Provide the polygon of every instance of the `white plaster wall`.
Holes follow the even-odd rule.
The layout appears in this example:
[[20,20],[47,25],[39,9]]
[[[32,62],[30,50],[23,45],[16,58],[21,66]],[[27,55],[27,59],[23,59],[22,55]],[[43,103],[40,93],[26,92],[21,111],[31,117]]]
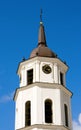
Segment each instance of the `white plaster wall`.
[[61,101],[61,112],[62,116],[61,114],[62,120],[62,125],[65,125],[65,121],[64,108],[64,104],[66,104],[68,108],[68,116],[69,128],[72,130],[72,124],[71,111],[71,105],[70,100],[71,100],[69,96],[69,94],[68,96],[65,92],[61,91],[61,99],[60,97]]
[[[17,109],[16,113],[16,117],[15,121],[16,125],[16,129],[23,128],[25,125],[25,104],[27,101],[31,101],[31,124],[34,125],[32,124],[37,124],[37,122],[39,122],[38,118],[38,114],[37,109],[38,103],[37,105],[38,102],[37,97],[38,99],[37,94],[37,87],[34,87],[27,89],[19,92],[16,102],[16,109]],[[43,113],[41,111],[40,109],[40,113]]]
[[54,63],[54,81],[55,83],[59,83],[59,77],[58,64],[56,63]]
[[42,93],[42,96],[41,96],[43,103],[43,120],[45,124],[45,110],[44,103],[46,99],[51,99],[52,100],[52,104],[53,118],[53,124],[58,125],[60,125],[61,120],[60,116],[61,118],[60,114],[61,116],[60,105],[60,93],[59,89],[51,89],[47,88],[43,88],[41,89]]
[[[60,85],[60,71],[64,73],[64,86],[65,84],[65,72],[63,68],[63,66],[59,66],[56,62],[52,61],[51,62],[47,61],[49,62],[44,62],[37,60],[36,61],[32,61],[26,64],[23,64],[21,68],[19,74],[19,78],[21,76],[20,88],[21,87],[28,85],[27,84],[27,70],[33,69],[33,82],[42,82],[55,83],[59,83]],[[47,64],[51,67],[52,71],[50,74],[45,74],[42,70],[42,66],[44,65]]]
[[60,125],[61,123],[61,114],[60,105],[61,107],[60,102],[60,90],[58,89],[54,89],[50,88],[52,89],[46,88],[42,88],[35,86],[35,87],[24,90],[21,93],[20,91],[16,102],[16,109],[18,109],[18,112],[16,112],[16,129],[17,129],[21,128],[25,126],[25,105],[26,101],[31,101],[31,125],[36,124],[45,124],[45,112],[44,103],[46,99],[51,99],[53,104],[52,108],[53,112],[53,124]]
[[34,71],[33,76],[34,74],[33,83],[35,80],[35,75],[36,71],[35,73],[36,69],[35,70],[36,65],[35,62],[33,62],[23,65],[20,71],[20,76],[18,77],[22,76],[21,77],[20,87],[26,86],[27,84],[27,71],[31,69],[33,69],[33,73]]
[[53,64],[49,62],[41,62],[40,67],[40,82],[44,82],[53,83],[53,77],[54,79],[53,75],[53,69],[52,70],[52,72],[49,74],[45,74],[42,70],[42,65],[43,67],[46,63],[47,64],[52,68],[53,68],[53,66]]
[[22,92],[20,92],[17,99],[16,104],[16,108],[15,112],[16,110],[15,119],[15,129],[21,128],[22,126],[22,112],[23,114],[22,107]]
[[[53,111],[53,124],[57,125],[61,125],[64,124],[63,106],[63,103],[67,102],[67,103],[70,108],[70,97],[69,97],[62,92],[61,92],[62,90],[57,89],[53,89],[48,86],[45,89],[42,85],[41,87],[35,86],[36,87],[28,88],[19,92],[18,95],[16,102],[16,117],[15,121],[16,127],[15,125],[16,129],[17,129],[21,128],[25,126],[25,104],[27,101],[31,101],[31,125],[36,124],[45,124],[45,114],[44,103],[46,99],[51,99],[53,103],[52,109]],[[48,61],[42,61],[42,57],[41,60],[37,60],[25,63],[25,62],[21,65],[19,69],[19,73],[17,74],[21,75],[21,79],[20,86],[21,87],[27,86],[27,70],[33,69],[33,73],[34,77],[33,78],[33,82],[40,82],[55,83],[59,83],[60,85],[60,72],[61,70],[64,74],[64,85],[65,83],[65,75],[66,71],[64,71],[64,69],[62,65],[59,60],[57,64],[54,60],[49,61],[50,59],[49,57]],[[49,64],[52,69],[52,72],[49,74],[45,74],[42,70],[42,66],[45,64]],[[71,113],[69,108],[69,112],[70,122],[71,120]],[[69,123],[70,125],[71,127],[71,123]],[[35,130],[37,130],[36,127]]]

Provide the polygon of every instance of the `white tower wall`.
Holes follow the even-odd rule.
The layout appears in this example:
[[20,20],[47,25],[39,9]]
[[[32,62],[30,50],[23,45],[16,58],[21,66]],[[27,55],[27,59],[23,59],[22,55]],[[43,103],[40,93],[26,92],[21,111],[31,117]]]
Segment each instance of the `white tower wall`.
[[[48,126],[49,128],[49,130],[51,130],[51,127],[56,130],[56,128],[60,130],[62,129],[66,130],[65,127],[61,128],[57,127],[60,126],[65,126],[64,108],[64,104],[67,104],[68,108],[69,127],[67,128],[71,130],[72,125],[71,122],[71,112],[70,108],[71,108],[70,102],[71,92],[66,89],[66,87],[60,84],[60,71],[64,73],[64,78],[65,80],[65,76],[67,69],[66,65],[62,63],[59,59],[55,59],[45,58],[37,57],[32,60],[26,61],[23,63],[21,63],[19,68],[18,73],[21,77],[20,87],[21,88],[17,89],[15,97],[16,105],[16,113],[15,126],[15,130],[25,130],[25,103],[28,101],[32,102],[31,103],[31,126],[40,125],[44,125],[40,127],[42,127],[46,126],[46,129]],[[50,126],[50,124],[45,122],[45,101],[46,99],[50,99],[52,102],[52,122]],[[33,69],[33,84],[27,85],[27,71],[31,69]],[[52,69],[51,73],[49,74],[45,74],[42,70],[42,66],[45,64],[49,64]],[[33,127],[32,130],[37,129]],[[31,129],[29,128],[27,128],[27,130]],[[45,129],[45,128],[40,129],[42,130]],[[65,81],[64,80],[64,85],[65,85]]]

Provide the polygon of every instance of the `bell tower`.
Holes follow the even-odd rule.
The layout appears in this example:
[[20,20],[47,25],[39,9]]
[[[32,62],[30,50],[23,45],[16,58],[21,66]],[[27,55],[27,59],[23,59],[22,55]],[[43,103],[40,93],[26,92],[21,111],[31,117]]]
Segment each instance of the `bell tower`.
[[15,130],[72,130],[71,108],[71,98],[72,94],[71,91],[66,88],[66,73],[68,69],[68,67],[64,62],[59,59],[55,53],[48,48],[46,41],[45,31],[44,26],[42,20],[40,23],[39,30],[38,41],[38,45],[31,53],[29,59],[25,60],[25,59],[19,64],[17,73],[20,79],[20,87],[16,89],[15,93],[14,98],[16,104],[15,109]]

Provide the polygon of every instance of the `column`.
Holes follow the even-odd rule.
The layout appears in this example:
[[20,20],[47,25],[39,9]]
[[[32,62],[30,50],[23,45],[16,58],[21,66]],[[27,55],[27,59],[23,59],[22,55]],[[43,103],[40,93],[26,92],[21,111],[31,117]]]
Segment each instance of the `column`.
[[38,82],[40,81],[40,61],[36,61],[36,65],[35,74],[35,81]]
[[58,83],[58,66],[56,62],[54,65],[54,79],[55,83]]

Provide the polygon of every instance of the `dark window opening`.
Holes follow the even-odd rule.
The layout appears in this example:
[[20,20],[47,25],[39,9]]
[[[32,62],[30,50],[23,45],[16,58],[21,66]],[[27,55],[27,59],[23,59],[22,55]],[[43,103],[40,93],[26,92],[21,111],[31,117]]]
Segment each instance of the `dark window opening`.
[[33,69],[29,70],[27,72],[27,83],[28,85],[33,83]]
[[63,86],[63,74],[64,73],[60,72],[60,82]]
[[20,84],[22,80],[21,74],[20,77]]
[[48,99],[48,100],[45,101],[45,122],[48,123],[52,123],[52,101]]
[[65,124],[68,128],[68,109],[66,104],[64,104],[65,117]]
[[27,103],[26,101],[25,108],[25,126],[30,126],[31,124],[31,104],[29,100]]

